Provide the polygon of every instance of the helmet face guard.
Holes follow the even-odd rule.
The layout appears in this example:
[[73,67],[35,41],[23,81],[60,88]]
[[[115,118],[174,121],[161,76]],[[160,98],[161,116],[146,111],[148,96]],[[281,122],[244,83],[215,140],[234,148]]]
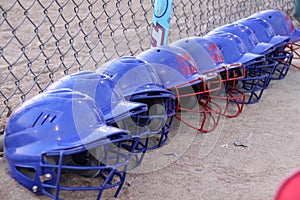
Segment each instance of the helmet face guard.
[[272,80],[279,80],[284,79],[289,70],[290,66],[292,65],[292,61],[294,57],[294,54],[287,51],[283,49],[278,49],[274,51],[267,57],[270,60],[276,61],[277,63],[276,67],[272,76]]
[[[221,50],[225,59],[225,63],[242,63],[245,67],[246,70],[245,77],[240,79],[240,81],[233,83],[235,88],[240,89],[246,96],[245,104],[255,103],[259,101],[262,95],[264,89],[266,89],[271,79],[271,75],[264,72],[269,72],[271,73],[274,71],[276,64],[274,61],[266,62],[265,56],[256,54],[249,53],[247,49],[241,39],[237,36],[233,34],[226,32],[221,32],[217,33],[212,33],[205,36],[208,39],[216,43]],[[241,73],[240,71],[235,73]]]
[[[138,58],[145,61],[153,67],[160,78],[162,84],[167,88],[176,94],[176,112],[175,117],[189,126],[201,132],[210,132],[214,130],[218,123],[222,109],[216,104],[207,99],[205,105],[200,100],[203,95],[213,91],[219,90],[221,86],[221,82],[219,76],[213,76],[209,77],[200,73],[193,59],[189,53],[180,47],[170,46],[162,46],[160,47],[150,49],[138,55]],[[194,115],[191,117],[186,118],[183,116]]]
[[[99,199],[105,189],[116,188],[115,197],[117,196],[124,182],[126,173],[127,166],[129,162],[131,153],[122,149],[121,144],[129,140],[130,136],[127,131],[106,125],[102,113],[98,108],[93,99],[88,96],[81,93],[64,90],[55,90],[40,94],[25,102],[14,111],[10,117],[5,130],[5,136],[4,140],[5,148],[5,157],[7,161],[9,174],[14,178],[22,185],[36,194],[44,194],[56,199],[66,195],[69,197],[73,194],[67,191],[95,191],[95,195]],[[84,181],[71,181],[76,176],[81,178],[90,180],[89,185]],[[96,184],[91,185],[92,182]]]
[[[96,148],[86,149],[86,147],[79,147],[72,149],[58,151],[48,152],[42,155],[41,162],[41,171],[42,175],[39,176],[41,184],[37,186],[43,188],[43,193],[53,198],[57,199],[60,194],[71,196],[65,191],[87,191],[93,190],[96,197],[100,198],[105,189],[117,187],[115,196],[117,196],[125,179],[126,171],[126,167],[130,158],[127,150],[127,155],[120,145],[117,149],[117,144],[121,144],[127,140],[128,140],[128,136],[122,135],[117,140],[116,136],[111,139],[111,144],[102,145],[101,148],[97,147]],[[85,178],[97,178],[102,179],[102,185],[91,185],[88,187],[80,185],[79,184],[74,186],[74,180],[72,181],[72,176],[81,176]],[[56,170],[61,173],[56,174]]]
[[[142,103],[147,105],[148,109],[144,112],[130,119],[133,120],[136,125],[143,127],[148,127],[149,133],[146,138],[148,145],[148,149],[154,149],[163,145],[168,140],[168,134],[171,129],[171,127],[175,113],[175,95],[164,87],[161,83],[160,80],[152,66],[147,64],[143,61],[131,56],[121,57],[112,61],[104,66],[104,70],[100,72],[112,78],[121,91],[126,100]],[[122,128],[127,125],[123,122],[117,123],[118,127]]]
[[[146,104],[138,103],[127,101],[124,98],[121,94],[119,89],[116,87],[114,82],[107,76],[102,74],[98,74],[94,72],[86,71],[83,71],[76,73],[65,76],[52,84],[46,89],[49,91],[65,88],[71,89],[73,91],[78,91],[84,93],[93,98],[101,110],[104,116],[105,121],[108,125],[117,126],[117,124],[126,124],[126,126],[122,126],[123,129],[130,131],[130,135],[133,136],[126,144],[122,144],[124,148],[132,152],[132,155],[130,164],[131,168],[138,166],[142,161],[148,145],[147,138],[150,130],[146,127],[141,127],[136,124],[132,119],[137,117],[138,115],[142,115],[148,109]],[[145,141],[140,138],[146,137]]]
[[[222,114],[227,117],[236,117],[242,112],[245,96],[243,93],[232,87],[229,88],[230,83],[233,83],[244,77],[245,73],[245,70],[242,64],[237,63],[233,64],[227,64],[224,62],[224,58],[220,49],[212,42],[204,38],[200,37],[189,37],[177,41],[171,44],[171,45],[180,47],[186,50],[193,57],[198,68],[201,73],[209,75],[212,74],[219,74],[223,83],[226,88],[220,88],[220,90],[215,92],[211,91],[206,98],[211,98],[211,100],[217,99],[221,104],[225,104]],[[241,70],[243,73],[238,74],[234,72]],[[234,95],[232,92],[233,90],[237,92]],[[237,102],[241,102],[241,104]]]
[[[287,51],[291,54],[292,54],[294,60],[298,60],[300,59],[300,55],[299,51],[300,47],[300,45],[297,41],[297,43],[292,43],[287,46],[288,51],[287,49]],[[294,68],[300,69],[300,65],[299,67],[294,61],[293,64],[291,61],[290,66],[296,67]]]

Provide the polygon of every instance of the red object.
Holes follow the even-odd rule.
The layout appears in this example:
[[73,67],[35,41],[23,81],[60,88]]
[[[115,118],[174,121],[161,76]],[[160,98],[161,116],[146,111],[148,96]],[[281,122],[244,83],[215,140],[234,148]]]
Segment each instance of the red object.
[[299,200],[300,198],[300,170],[298,170],[298,171],[287,178],[280,187],[276,195],[275,200]]

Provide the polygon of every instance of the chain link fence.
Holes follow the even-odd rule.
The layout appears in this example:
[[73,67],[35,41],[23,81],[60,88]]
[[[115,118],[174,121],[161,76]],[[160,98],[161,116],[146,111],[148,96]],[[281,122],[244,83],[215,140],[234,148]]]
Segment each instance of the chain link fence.
[[[18,0],[0,0],[0,84],[0,130],[3,129],[5,123],[12,110],[20,103],[44,90],[50,84],[66,74],[72,73],[81,70],[94,70],[106,62],[120,56],[127,55],[135,55],[150,47],[150,30],[153,11],[154,0],[117,0],[113,1],[107,0],[28,0],[24,1]],[[169,40],[171,42],[187,36],[203,35],[215,27],[226,24],[247,16],[257,11],[265,9],[279,9],[291,15],[294,7],[294,0],[279,0],[275,1],[269,0],[234,0],[230,1],[220,0],[215,1],[209,0],[204,1],[194,0],[174,0]]]

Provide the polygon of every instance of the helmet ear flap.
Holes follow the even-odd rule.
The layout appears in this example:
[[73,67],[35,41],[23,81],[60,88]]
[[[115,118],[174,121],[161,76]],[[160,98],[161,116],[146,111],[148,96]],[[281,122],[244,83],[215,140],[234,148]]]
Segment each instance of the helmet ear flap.
[[[57,175],[56,174],[55,170],[47,168],[48,169],[44,169],[44,173],[39,170],[39,167],[35,168],[32,164],[28,163],[28,165],[24,164],[20,165],[16,165],[12,164],[9,166],[9,170],[12,175],[12,177],[16,179],[19,183],[33,192],[37,194],[42,194],[44,193],[42,187],[43,183],[50,184],[55,184]],[[40,175],[40,174],[45,174],[41,176]]]
[[32,180],[34,179],[36,175],[36,171],[35,168],[31,167],[19,166],[15,166],[16,171],[21,175],[27,178]]
[[33,167],[31,167],[23,165],[24,166],[16,165],[13,164],[9,166],[8,165],[10,173],[14,176],[11,176],[16,179],[19,183],[33,192],[37,194],[42,194],[42,192],[38,189],[42,187],[40,187],[40,182],[38,179],[38,177],[36,169]]

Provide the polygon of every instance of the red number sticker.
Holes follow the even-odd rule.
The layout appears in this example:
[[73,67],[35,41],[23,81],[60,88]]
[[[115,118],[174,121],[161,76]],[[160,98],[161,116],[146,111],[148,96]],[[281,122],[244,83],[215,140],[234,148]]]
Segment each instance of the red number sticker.
[[224,62],[224,58],[222,53],[219,48],[218,48],[216,44],[212,43],[211,44],[209,48],[208,47],[209,53],[214,62],[217,63]]
[[187,77],[192,75],[196,73],[198,73],[198,68],[194,65],[192,64],[191,57],[188,53],[184,52],[184,53],[180,55],[176,55],[176,58],[179,64],[176,68],[176,69],[180,70],[184,77]]

